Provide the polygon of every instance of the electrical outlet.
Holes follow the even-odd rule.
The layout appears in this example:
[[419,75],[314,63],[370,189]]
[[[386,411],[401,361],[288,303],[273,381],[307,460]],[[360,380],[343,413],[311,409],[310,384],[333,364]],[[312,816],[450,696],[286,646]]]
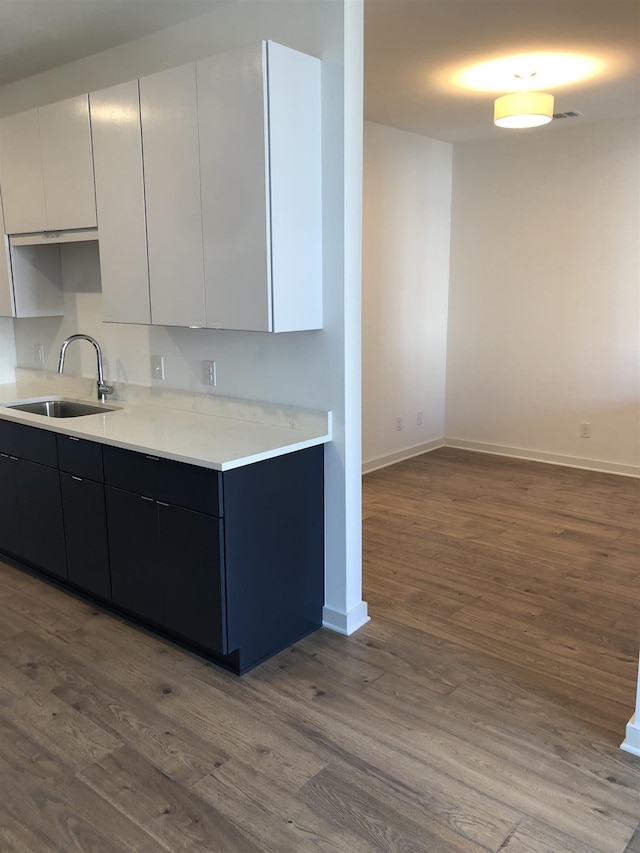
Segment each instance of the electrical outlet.
[[416,416],[416,422],[419,427],[423,424],[423,411],[417,411]]
[[215,361],[202,360],[202,383],[211,387],[215,387],[217,383],[217,374]]
[[403,429],[403,425],[402,416],[397,416],[396,419],[396,431],[400,431]]
[[582,422],[580,425],[580,438],[591,439],[591,422]]
[[152,355],[150,360],[151,364],[151,375],[153,380],[164,381],[165,377],[164,364],[164,358],[160,355]]
[[45,358],[44,357],[44,348],[42,344],[37,344],[35,347],[35,357],[36,363],[40,365],[44,365]]

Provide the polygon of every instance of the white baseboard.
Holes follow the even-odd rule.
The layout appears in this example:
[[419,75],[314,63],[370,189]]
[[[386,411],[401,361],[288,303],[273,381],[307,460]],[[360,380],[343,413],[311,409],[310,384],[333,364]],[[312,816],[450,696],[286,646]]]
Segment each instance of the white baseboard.
[[476,452],[527,460],[543,462],[556,465],[632,477],[640,477],[640,466],[629,465],[612,462],[588,459],[513,447],[490,444],[446,437],[441,444],[447,447],[462,449]]
[[444,446],[444,439],[437,439],[432,441],[418,445],[371,460],[362,463],[362,473],[366,474],[411,458]]
[[640,720],[638,725],[636,725],[636,715],[634,714],[627,725],[626,730],[626,737],[620,748],[627,752],[640,757]]
[[367,611],[367,602],[361,601],[357,606],[353,608],[347,613],[343,613],[324,606],[323,611],[323,626],[338,633],[348,636],[360,628],[370,620]]
[[442,447],[448,447],[524,460],[537,461],[555,465],[631,477],[640,478],[640,466],[636,466],[606,461],[588,459],[519,448],[445,437],[364,462],[361,467],[363,475]]

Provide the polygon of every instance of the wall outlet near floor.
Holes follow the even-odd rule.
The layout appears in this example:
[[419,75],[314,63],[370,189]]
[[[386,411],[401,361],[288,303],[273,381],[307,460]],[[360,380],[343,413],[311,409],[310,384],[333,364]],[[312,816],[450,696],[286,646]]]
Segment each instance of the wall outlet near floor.
[[217,383],[217,374],[215,361],[202,360],[202,383],[211,387],[215,387]]
[[36,344],[35,347],[35,357],[36,363],[40,365],[44,365],[45,358],[44,355],[44,348],[42,344]]
[[416,422],[419,427],[423,424],[423,411],[417,411],[416,416]]
[[591,439],[591,426],[592,426],[590,422],[582,422],[580,425],[580,438]]
[[151,375],[153,380],[164,381],[165,377],[164,366],[164,358],[160,355],[152,355],[150,360],[151,364]]
[[396,431],[401,431],[403,428],[403,421],[402,416],[397,416],[396,419]]

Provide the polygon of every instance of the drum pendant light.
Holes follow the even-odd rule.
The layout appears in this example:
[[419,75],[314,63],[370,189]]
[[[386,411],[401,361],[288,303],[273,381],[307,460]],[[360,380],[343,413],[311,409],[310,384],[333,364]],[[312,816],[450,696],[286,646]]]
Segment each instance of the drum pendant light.
[[[546,93],[524,90],[523,91],[505,95],[497,98],[494,104],[494,124],[500,127],[509,128],[526,128],[544,125],[552,120],[554,107],[554,96]],[[524,79],[519,75],[515,75],[519,80]],[[530,75],[530,79],[535,76],[535,72]]]

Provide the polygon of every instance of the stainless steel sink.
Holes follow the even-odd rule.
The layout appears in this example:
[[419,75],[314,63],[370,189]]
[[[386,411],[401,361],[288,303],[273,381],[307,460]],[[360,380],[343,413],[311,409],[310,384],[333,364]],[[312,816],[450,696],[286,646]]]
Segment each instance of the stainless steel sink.
[[63,399],[45,399],[41,400],[19,402],[5,405],[6,407],[19,411],[41,415],[46,417],[61,418],[77,417],[96,414],[103,414],[121,409],[120,407],[98,404],[93,404],[82,401]]

